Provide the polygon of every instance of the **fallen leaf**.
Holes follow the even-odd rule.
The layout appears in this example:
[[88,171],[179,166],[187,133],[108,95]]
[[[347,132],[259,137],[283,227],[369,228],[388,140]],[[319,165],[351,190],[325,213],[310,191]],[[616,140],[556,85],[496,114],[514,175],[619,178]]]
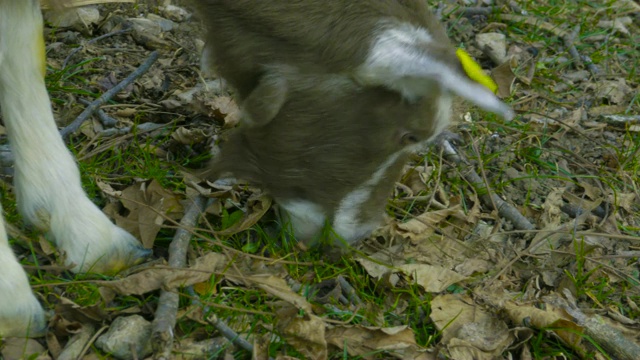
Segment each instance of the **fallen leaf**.
[[505,61],[491,71],[491,75],[495,82],[498,86],[497,96],[501,98],[505,98],[511,96],[511,89],[516,78],[516,77],[512,70],[511,61]]
[[500,358],[502,353],[513,343],[514,339],[505,323],[490,313],[484,311],[473,303],[472,299],[465,295],[446,294],[438,296],[432,300],[431,305],[432,312],[430,316],[436,326],[442,333],[442,342],[450,352],[451,358],[458,359],[491,359]]
[[633,92],[633,90],[626,82],[625,78],[619,78],[615,80],[604,80],[600,81],[595,84],[596,92],[596,97],[606,99],[611,104],[621,104],[625,102],[627,98],[629,98]]
[[229,236],[246,230],[250,228],[254,225],[264,216],[271,206],[272,201],[270,197],[261,193],[252,195],[247,201],[247,210],[242,218],[224,230],[216,231],[215,234],[221,236]]
[[298,308],[288,303],[284,303],[276,312],[276,316],[278,320],[277,327],[279,331],[287,341],[287,344],[294,348],[308,359],[317,359],[322,360],[327,359],[327,342],[325,339],[325,324],[323,320],[317,316],[309,312],[300,315]]
[[113,205],[106,207],[104,211],[115,219],[117,225],[123,228],[140,240],[146,248],[152,248],[156,237],[167,217],[175,220],[180,218],[183,213],[183,208],[180,202],[179,196],[163,188],[156,180],[152,180],[148,185],[146,183],[136,184],[129,187],[122,191],[122,196],[118,198],[129,213],[125,216],[120,215],[115,209]]
[[163,288],[168,289],[173,289],[182,286],[188,286],[208,280],[214,272],[222,271],[226,267],[227,261],[225,256],[218,253],[210,253],[195,260],[195,264],[189,268],[175,269],[167,268],[165,264],[161,267],[151,267],[122,279],[110,281],[96,281],[97,284],[108,288],[122,295],[140,295]]
[[[291,304],[309,314],[313,313],[311,304],[302,296],[292,290],[291,289],[283,278],[267,274],[265,275],[257,275],[237,277],[238,280],[243,280],[261,289],[274,296]],[[227,277],[231,277],[228,273]]]
[[39,359],[38,355],[46,354],[47,350],[36,340],[27,338],[4,338],[1,351],[0,352],[1,358],[6,359]]
[[363,356],[378,352],[382,350],[389,351],[389,355],[401,359],[419,359],[423,360],[436,359],[435,355],[426,352],[426,350],[417,345],[413,331],[407,326],[400,326],[383,328],[377,327],[353,326],[330,326],[325,330],[327,343],[335,346],[342,350],[346,350],[350,357]]
[[202,129],[188,129],[185,127],[179,127],[171,135],[172,138],[181,144],[187,145],[191,145],[199,143],[203,141],[210,136]]
[[404,264],[397,267],[413,278],[416,283],[424,288],[428,292],[440,292],[446,290],[446,288],[467,278],[466,277],[454,271],[442,267],[423,264]]

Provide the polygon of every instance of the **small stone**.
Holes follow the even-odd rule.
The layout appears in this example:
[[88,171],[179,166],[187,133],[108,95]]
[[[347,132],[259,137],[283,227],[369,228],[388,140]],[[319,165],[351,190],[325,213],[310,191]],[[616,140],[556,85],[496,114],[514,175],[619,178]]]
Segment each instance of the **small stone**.
[[173,21],[178,22],[183,22],[191,18],[191,13],[183,8],[173,5],[168,5],[159,9],[163,15],[167,18]]
[[175,22],[157,15],[151,13],[147,15],[147,19],[148,19],[158,24],[162,30],[162,31],[166,32],[170,31],[174,29],[176,25]]
[[160,35],[163,31],[162,26],[155,21],[150,19],[142,18],[129,18],[128,20],[132,25],[133,31],[141,35],[146,34],[150,34],[156,36]]
[[84,29],[89,27],[89,25],[96,24],[100,21],[101,17],[98,8],[94,6],[86,6],[70,9],[62,12],[50,11],[45,13],[46,21],[58,28],[67,28]]
[[476,41],[480,49],[491,58],[493,62],[497,65],[499,65],[503,63],[507,60],[506,39],[505,35],[500,33],[485,33],[476,35]]
[[[147,357],[152,351],[150,340],[149,342],[152,329],[152,324],[137,314],[126,317],[119,317],[115,319],[106,333],[97,339],[96,344],[101,350],[111,354],[117,358],[126,360],[133,359],[141,359]],[[135,349],[136,354],[132,354],[132,349]]]

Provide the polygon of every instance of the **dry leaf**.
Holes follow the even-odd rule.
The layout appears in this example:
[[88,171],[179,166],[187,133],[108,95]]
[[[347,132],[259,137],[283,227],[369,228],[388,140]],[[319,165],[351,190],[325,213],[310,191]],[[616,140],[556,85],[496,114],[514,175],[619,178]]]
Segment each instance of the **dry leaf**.
[[498,86],[497,96],[501,98],[505,98],[511,96],[511,88],[516,78],[515,74],[513,73],[511,65],[511,61],[506,61],[495,68],[491,71],[491,75],[495,82]]
[[333,326],[326,329],[326,337],[327,343],[335,346],[341,349],[346,349],[350,357],[364,356],[384,350],[389,351],[391,356],[401,359],[420,359],[422,360],[435,359],[434,355],[427,353],[416,344],[415,336],[412,330],[406,326],[401,326],[385,328],[376,327],[354,326]]
[[186,145],[191,145],[203,142],[203,141],[209,137],[209,135],[205,133],[205,131],[201,129],[188,129],[184,127],[179,127],[176,131],[171,134],[171,137],[179,143]]
[[265,274],[267,275],[255,275],[238,277],[239,280],[244,280],[274,296],[291,304],[309,314],[313,313],[311,304],[302,296],[293,291],[282,277],[272,276],[274,275]]
[[432,312],[430,316],[439,330],[441,330],[443,335],[442,343],[446,345],[453,359],[489,359],[500,358],[502,354],[513,341],[507,325],[492,314],[485,312],[474,304],[469,296],[448,294],[436,297],[431,303]]
[[162,188],[156,180],[152,180],[147,186],[146,183],[135,184],[122,191],[122,195],[119,199],[123,205],[129,212],[127,216],[123,217],[115,211],[113,206],[106,206],[105,212],[115,218],[117,225],[124,228],[141,241],[146,248],[152,248],[157,235],[165,221],[165,216],[174,219],[179,219],[183,213],[183,208],[180,202],[178,195]]
[[1,351],[0,352],[0,358],[5,359],[30,359],[41,358],[37,356],[48,352],[36,339],[22,338],[4,338]]
[[323,320],[309,312],[300,315],[298,308],[286,302],[276,313],[278,320],[277,327],[279,331],[284,337],[289,345],[293,347],[308,359],[317,359],[322,360],[327,359],[327,343],[325,339],[325,324]]
[[224,120],[224,127],[229,128],[233,127],[239,123],[240,117],[240,112],[237,105],[233,99],[229,96],[218,96],[205,100],[205,104],[210,107],[213,111],[214,117]]
[[454,271],[442,267],[423,264],[404,264],[397,267],[413,278],[416,283],[424,288],[428,292],[440,292],[446,290],[449,286],[466,279],[466,277]]
[[575,349],[580,348],[580,344],[582,337],[581,335],[584,331],[584,329],[568,319],[569,317],[564,311],[549,304],[542,309],[534,306],[512,303],[514,302],[508,302],[503,306],[507,313],[514,323],[519,324],[527,324],[538,329],[548,329],[553,328],[556,330],[550,330],[556,333],[565,343]]
[[226,266],[227,260],[224,255],[217,253],[210,253],[197,259],[194,265],[188,268],[180,269],[172,269],[165,266],[161,267],[152,267],[139,272],[122,279],[111,281],[98,281],[95,283],[108,288],[122,295],[140,295],[163,288],[168,289],[173,289],[182,286],[187,286],[206,281],[211,277],[212,273],[222,271]]
[[442,210],[428,211],[421,214],[404,223],[399,223],[397,226],[399,234],[404,237],[410,239],[414,242],[419,242],[430,237],[441,222],[450,216],[461,210],[461,205],[457,205]]
[[619,78],[615,80],[604,80],[600,81],[595,84],[596,90],[596,97],[601,98],[608,100],[610,104],[621,104],[625,102],[632,94],[633,90],[626,82],[625,78]]
[[264,194],[253,194],[247,201],[247,210],[241,220],[236,222],[228,228],[220,231],[216,231],[215,234],[221,236],[229,236],[246,230],[250,228],[254,225],[264,216],[271,206],[272,201],[270,197]]

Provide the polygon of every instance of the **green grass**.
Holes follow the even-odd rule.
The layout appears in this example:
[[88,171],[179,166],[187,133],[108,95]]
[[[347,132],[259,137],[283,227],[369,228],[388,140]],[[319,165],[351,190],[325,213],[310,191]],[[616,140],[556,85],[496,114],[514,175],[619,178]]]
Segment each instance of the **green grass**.
[[[640,169],[640,136],[633,130],[604,129],[622,137],[612,142],[581,122],[578,129],[589,138],[580,143],[575,132],[552,123],[543,125],[530,121],[530,113],[546,115],[560,106],[572,111],[586,97],[590,108],[606,104],[578,83],[558,92],[551,91],[567,72],[575,71],[572,61],[558,62],[559,57],[570,59],[562,40],[537,26],[503,21],[496,12],[478,25],[468,25],[468,19],[459,17],[451,27],[455,42],[475,46],[456,26],[471,26],[475,32],[492,22],[506,24],[492,30],[506,33],[509,44],[536,48],[540,54],[531,62],[537,71],[530,87],[517,81],[512,100],[516,103],[531,94],[536,95],[518,106],[520,116],[508,124],[494,116],[470,109],[474,122],[460,125],[467,143],[459,148],[474,169],[488,180],[489,189],[477,190],[462,178],[465,168],[450,165],[435,151],[413,158],[413,165],[433,167],[422,181],[425,187],[412,194],[420,198],[407,200],[407,192],[399,188],[387,208],[387,214],[401,224],[435,207],[424,198],[430,198],[436,184],[441,192],[433,197],[449,206],[461,205],[463,214],[476,216],[493,231],[506,234],[498,241],[453,215],[440,223],[435,233],[453,243],[463,243],[469,253],[449,255],[488,262],[491,266],[446,289],[443,293],[468,296],[479,311],[488,311],[507,323],[511,329],[526,325],[513,323],[478,290],[496,281],[503,285],[494,291],[515,294],[512,299],[544,306],[541,296],[559,291],[560,279],[566,278],[574,289],[580,307],[598,311],[612,309],[633,320],[640,318],[640,273],[636,258],[606,258],[617,251],[637,249],[623,241],[614,239],[600,247],[588,246],[584,236],[568,234],[563,247],[544,254],[525,254],[532,234],[516,232],[485,205],[478,204],[478,190],[497,194],[537,222],[544,211],[544,195],[559,187],[578,197],[586,196],[581,184],[587,184],[601,193],[592,201],[607,201],[638,190]],[[243,269],[271,271],[300,286],[299,294],[312,303],[314,314],[334,323],[375,327],[409,326],[421,348],[445,348],[443,333],[431,320],[433,298],[441,294],[429,293],[406,276],[375,278],[351,255],[330,262],[321,250],[301,251],[286,231],[278,229],[273,210],[249,230],[229,236],[212,236],[212,232],[228,229],[243,218],[250,188],[235,188],[227,195],[236,205],[221,208],[219,216],[207,215],[208,224],[201,223],[200,237],[191,242],[190,259],[212,251],[228,254]],[[82,134],[71,138],[69,148],[78,158],[84,188],[95,203],[102,207],[108,202],[97,182],[104,181],[118,191],[142,180],[156,180],[165,188],[183,197],[187,187],[181,170],[198,167],[209,159],[208,153],[174,145],[171,135],[178,125],[158,131],[98,139],[90,144]],[[196,285],[195,294],[181,287],[180,310],[187,310],[196,296],[201,304],[243,336],[270,339],[268,355],[302,356],[278,331],[277,299],[257,287],[226,279],[224,274],[214,274],[208,283]],[[639,34],[626,37],[596,26],[597,21],[615,15],[606,3],[549,1],[521,3],[530,15],[559,26],[568,23],[582,26],[576,45],[578,52],[588,55],[608,76],[623,77],[636,88]],[[37,270],[29,275],[46,308],[53,308],[63,295],[81,306],[98,306],[109,315],[133,309],[151,320],[159,295],[155,292],[141,296],[119,296],[110,304],[103,304],[99,288],[94,281],[113,278]],[[553,335],[554,327],[525,329],[530,336],[502,355],[517,358],[525,346],[534,359],[595,358],[595,353],[610,356],[592,340],[582,335],[585,349],[576,350]],[[62,70],[49,69],[47,83],[56,107],[63,105],[68,95],[95,99],[94,77],[102,74],[102,58],[91,58]],[[630,211],[606,204],[615,214],[606,223],[594,218],[575,229],[603,233],[616,231],[623,235],[640,236],[640,208],[636,203]],[[345,278],[363,303],[358,306],[336,302],[324,304],[317,301],[315,285],[338,276]],[[182,315],[176,325],[176,339],[203,339],[219,336],[213,325]],[[2,201],[7,221],[21,229],[26,237],[36,240],[41,235],[25,226],[16,210],[14,196],[4,187]],[[48,265],[53,255],[44,256],[35,240],[30,249],[16,241],[24,265]],[[166,228],[157,236],[155,253],[164,256],[176,229]],[[640,97],[636,94],[623,105],[629,115],[640,113]],[[612,159],[589,158],[594,144],[601,145]],[[335,348],[329,354],[330,359],[359,359]],[[492,279],[509,260],[520,257],[499,279]],[[155,115],[141,111],[132,122],[150,121]],[[530,64],[521,62],[514,71],[524,77]],[[152,151],[153,146],[167,151],[172,156],[160,158]],[[238,349],[232,353],[240,359],[251,359],[250,353]],[[600,44],[587,41],[591,36],[611,36]],[[380,360],[390,356],[383,352],[371,356]],[[203,114],[187,114],[187,123]],[[413,178],[406,173],[401,182],[405,185]],[[404,261],[420,263],[420,255]],[[109,357],[96,350],[99,358]],[[125,101],[141,101],[136,96]]]

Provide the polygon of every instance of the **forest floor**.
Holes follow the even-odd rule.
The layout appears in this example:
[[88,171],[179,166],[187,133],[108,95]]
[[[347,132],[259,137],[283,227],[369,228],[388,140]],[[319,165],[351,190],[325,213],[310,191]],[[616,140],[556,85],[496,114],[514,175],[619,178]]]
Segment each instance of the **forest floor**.
[[[386,223],[340,260],[327,260],[321,252],[303,249],[275,230],[270,198],[249,184],[225,185],[202,182],[196,175],[239,118],[238,108],[226,87],[200,71],[201,32],[197,20],[144,4],[99,4],[91,9],[97,21],[46,27],[48,66],[47,82],[59,127],[67,127],[92,101],[124,79],[157,51],[160,57],[134,82],[128,85],[69,137],[68,146],[78,159],[86,191],[115,221],[153,250],[153,260],[113,277],[92,274],[74,275],[60,265],[60,256],[43,235],[25,225],[16,211],[9,166],[5,166],[4,206],[14,248],[28,272],[36,294],[52,315],[49,335],[38,339],[3,339],[0,350],[5,359],[21,357],[94,359],[151,357],[152,347],[169,358],[280,359],[308,358],[353,359],[634,359],[640,346],[640,80],[640,5],[630,0],[600,2],[543,0],[514,2],[493,8],[460,7],[450,2],[437,10],[455,44],[464,48],[486,69],[491,69],[504,99],[517,111],[511,123],[463,104],[457,104],[452,128],[463,140],[451,148],[431,147],[413,157],[389,199]],[[174,238],[190,239],[185,260],[169,259],[169,246]],[[157,309],[159,303],[177,294],[177,314]],[[205,216],[195,217],[205,202]],[[493,50],[481,47],[487,37]]]

